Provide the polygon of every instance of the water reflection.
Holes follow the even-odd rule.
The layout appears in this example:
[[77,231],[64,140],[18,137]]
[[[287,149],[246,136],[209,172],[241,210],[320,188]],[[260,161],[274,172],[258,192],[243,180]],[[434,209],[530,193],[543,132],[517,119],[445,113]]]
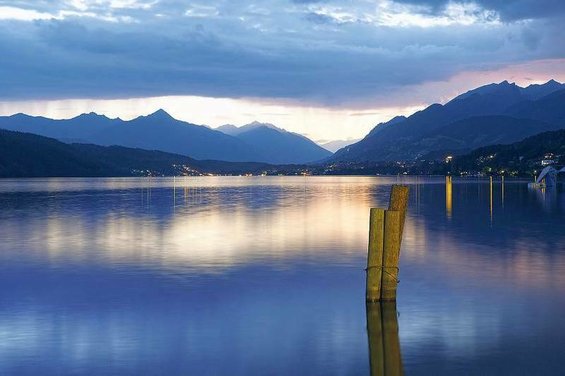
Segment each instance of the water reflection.
[[501,198],[502,208],[504,208],[504,204],[505,190],[505,178],[503,175],[501,178]]
[[367,323],[367,329],[369,345],[370,365],[370,372],[371,376],[399,376],[404,374],[400,347],[398,321],[397,317],[396,302],[381,302],[379,303],[367,303],[366,307]]
[[490,220],[492,226],[493,216],[493,178],[491,175],[489,178],[489,202]]
[[445,198],[446,206],[446,212],[447,218],[451,218],[452,216],[452,209],[453,201],[452,203],[453,197],[452,199],[453,194],[452,189],[452,177],[450,176],[446,176],[445,188],[446,194],[446,200]]
[[[0,374],[10,374],[24,363],[29,374],[59,374],[66,364],[79,374],[127,374],[152,373],[187,374],[366,374],[379,368],[373,350],[378,347],[372,318],[379,315],[384,342],[384,317],[396,317],[389,327],[401,326],[392,332],[402,345],[402,368],[409,374],[479,374],[497,363],[499,374],[518,372],[551,374],[560,349],[565,345],[565,329],[560,312],[565,311],[565,196],[559,186],[553,193],[527,190],[527,184],[507,179],[499,191],[486,179],[414,178],[301,178],[41,179],[0,181],[0,334]],[[362,308],[369,208],[387,206],[390,184],[398,181],[412,186],[400,264],[399,317]],[[367,352],[366,329],[369,333],[370,357]],[[542,366],[531,359],[544,359]]]

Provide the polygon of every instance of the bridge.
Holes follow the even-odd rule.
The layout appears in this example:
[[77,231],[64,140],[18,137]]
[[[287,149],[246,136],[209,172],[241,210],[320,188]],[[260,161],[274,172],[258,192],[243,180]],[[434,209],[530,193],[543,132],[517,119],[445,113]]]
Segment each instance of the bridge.
[[541,171],[534,184],[531,184],[531,186],[536,187],[545,187],[549,188],[555,186],[557,182],[557,176],[561,173],[565,173],[565,166],[559,170],[551,166],[547,166]]

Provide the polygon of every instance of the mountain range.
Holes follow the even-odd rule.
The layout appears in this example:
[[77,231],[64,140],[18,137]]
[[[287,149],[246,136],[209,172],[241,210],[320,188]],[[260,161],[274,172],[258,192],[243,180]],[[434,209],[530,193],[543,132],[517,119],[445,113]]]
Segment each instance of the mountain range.
[[238,132],[229,132],[224,126],[222,131],[199,125],[192,124],[175,119],[162,109],[150,115],[139,117],[129,121],[108,118],[94,113],[84,114],[71,119],[57,120],[20,114],[0,118],[0,128],[15,131],[31,133],[54,138],[67,143],[87,143],[105,146],[115,145],[150,150],[156,150],[188,156],[201,160],[218,160],[238,162],[258,162],[284,164],[313,162],[328,157],[332,154],[303,136],[280,129],[269,124],[254,123],[238,128]]
[[255,122],[241,127],[225,125],[215,129],[178,120],[162,110],[127,121],[115,119],[93,113],[81,115],[71,119],[57,120],[20,114],[0,118],[0,128],[50,137],[66,143],[93,144],[103,146],[117,146],[165,152],[190,157],[195,160],[215,160],[231,162],[253,162],[284,165],[289,164],[322,164],[434,160],[441,159],[448,155],[463,155],[477,148],[497,144],[510,144],[536,134],[565,128],[565,85],[552,80],[544,84],[521,87],[507,81],[483,86],[464,93],[444,104],[434,104],[407,117],[398,116],[373,128],[364,139],[340,149],[334,154],[301,135],[281,129],[271,124]]
[[265,155],[270,155],[268,162],[277,164],[294,163],[301,163],[317,161],[330,156],[332,153],[305,137],[296,133],[286,131],[268,123],[254,122],[241,127],[237,127],[233,125],[225,125],[217,128],[217,130],[234,137],[253,147],[256,150]]
[[509,144],[538,133],[565,128],[565,85],[552,80],[542,85],[533,85],[523,88],[506,81],[500,83],[483,86],[465,93],[444,104],[434,104],[408,117],[397,117],[385,123],[379,124],[362,140],[339,150],[329,160],[346,162],[411,160],[425,158],[439,153],[462,154],[479,147],[495,144]]

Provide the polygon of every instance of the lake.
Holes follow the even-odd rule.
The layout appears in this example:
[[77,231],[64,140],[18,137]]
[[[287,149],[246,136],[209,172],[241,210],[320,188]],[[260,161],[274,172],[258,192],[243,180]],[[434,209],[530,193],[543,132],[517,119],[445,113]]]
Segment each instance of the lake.
[[[526,182],[470,179],[457,179],[447,188],[444,178],[388,177],[181,177],[169,178],[77,179],[0,179],[0,375],[360,375],[379,374],[436,375],[563,375],[565,340],[565,191],[561,185],[554,191],[529,190]],[[391,183],[410,184],[410,201],[401,254],[397,305],[366,309],[364,299],[369,207],[387,207]]]

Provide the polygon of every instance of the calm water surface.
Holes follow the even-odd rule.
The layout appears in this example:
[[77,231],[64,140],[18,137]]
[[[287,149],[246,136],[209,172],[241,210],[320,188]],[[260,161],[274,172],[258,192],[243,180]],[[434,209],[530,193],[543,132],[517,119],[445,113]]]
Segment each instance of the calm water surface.
[[404,178],[412,188],[401,258],[398,306],[366,313],[364,287],[369,207],[386,206],[390,187],[398,178],[370,177],[213,177],[205,178],[0,180],[0,375],[106,375],[369,375],[401,369],[406,375],[564,374],[565,348],[565,194],[562,187],[553,192],[529,191],[525,182],[493,183],[469,179],[447,186],[442,178]]

